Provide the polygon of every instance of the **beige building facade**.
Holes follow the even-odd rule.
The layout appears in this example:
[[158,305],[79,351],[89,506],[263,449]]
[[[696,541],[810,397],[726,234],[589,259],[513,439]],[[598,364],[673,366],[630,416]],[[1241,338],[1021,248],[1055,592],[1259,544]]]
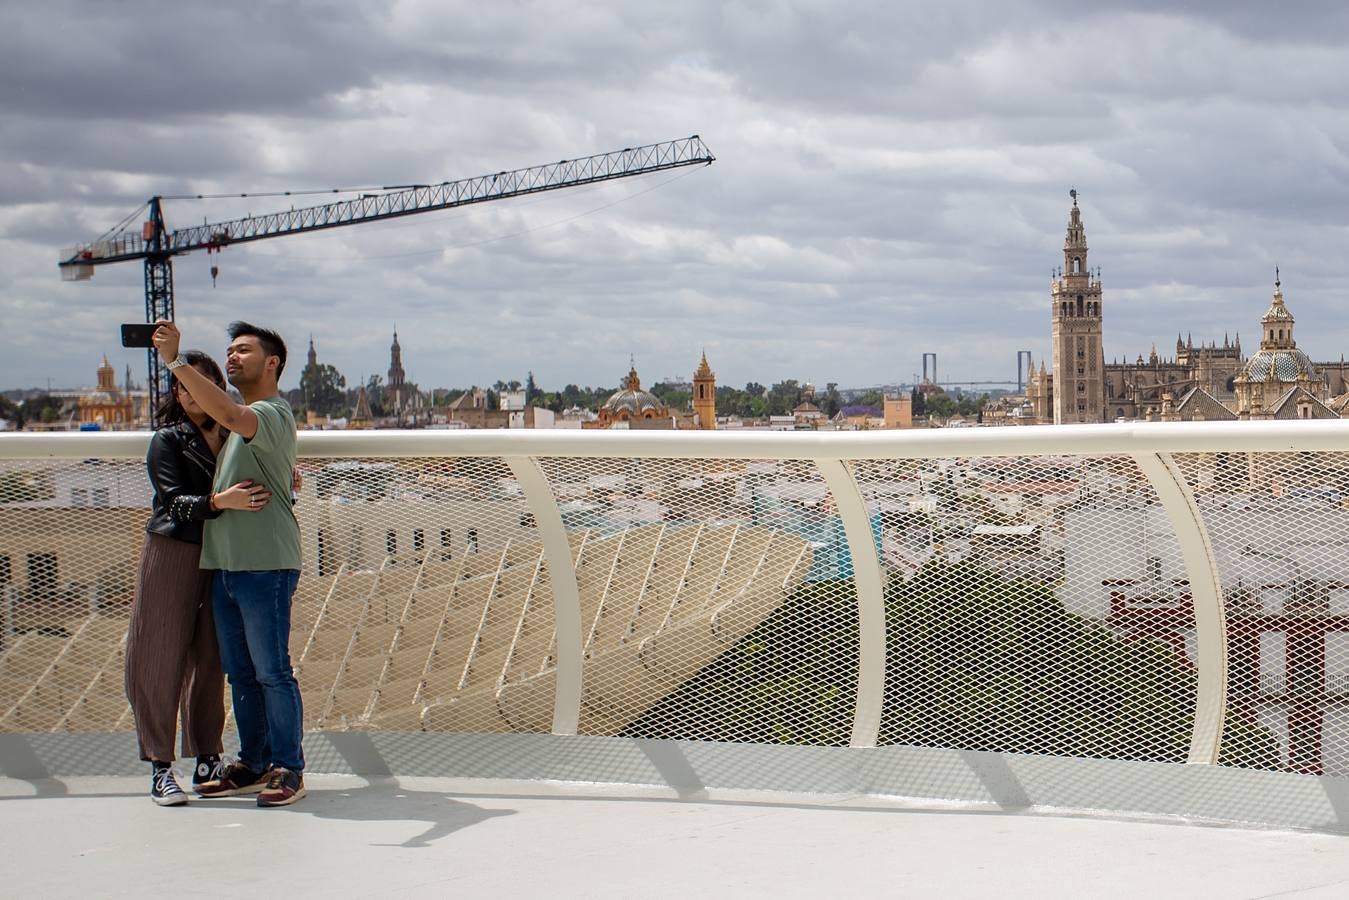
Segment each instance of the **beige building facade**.
[[1056,387],[1053,398],[1053,423],[1058,424],[1100,422],[1104,420],[1104,381],[1102,287],[1098,273],[1094,279],[1088,264],[1088,247],[1075,189],[1071,192],[1073,201],[1064,244],[1064,265],[1051,285],[1051,344]]
[[1105,363],[1101,280],[1087,265],[1087,241],[1075,190],[1064,245],[1064,263],[1051,284],[1051,370],[1042,359],[1031,365],[1021,416],[1007,416],[1006,424],[1096,423],[1125,420],[1174,421],[1237,419],[1333,418],[1349,406],[1349,368],[1344,359],[1319,364],[1295,346],[1293,314],[1287,308],[1277,274],[1273,301],[1261,321],[1259,350],[1248,359],[1243,355],[1240,336],[1205,342],[1177,336],[1174,355],[1162,356],[1154,345],[1148,356]]

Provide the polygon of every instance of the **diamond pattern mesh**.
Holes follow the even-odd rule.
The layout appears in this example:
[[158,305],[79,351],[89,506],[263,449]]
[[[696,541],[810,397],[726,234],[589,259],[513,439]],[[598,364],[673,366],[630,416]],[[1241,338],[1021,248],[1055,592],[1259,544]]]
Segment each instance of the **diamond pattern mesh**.
[[[993,457],[849,462],[881,565],[886,641],[878,740],[882,744],[1173,762],[1185,762],[1194,728],[1198,678],[1194,606],[1176,535],[1146,476],[1128,456]],[[540,458],[538,462],[560,510],[580,602],[582,677],[579,729],[583,734],[835,746],[848,745],[859,703],[859,597],[837,499],[809,460],[602,458]],[[554,584],[540,529],[510,465],[501,458],[305,459],[298,507],[306,563],[294,601],[291,650],[310,729],[548,732],[558,692]],[[1227,708],[1219,762],[1242,767],[1333,774],[1349,772],[1349,514],[1343,492],[1349,460],[1345,454],[1179,454],[1174,461],[1193,493],[1216,558],[1225,615]],[[124,641],[150,494],[141,459],[0,460],[0,732],[117,731],[133,727],[123,688]]]
[[1334,775],[1349,774],[1349,565],[1349,510],[1344,487],[1349,483],[1349,453],[1210,453],[1177,455],[1175,460],[1196,497],[1213,549],[1224,600],[1228,649],[1227,688],[1229,715],[1224,741],[1224,762],[1238,766]]

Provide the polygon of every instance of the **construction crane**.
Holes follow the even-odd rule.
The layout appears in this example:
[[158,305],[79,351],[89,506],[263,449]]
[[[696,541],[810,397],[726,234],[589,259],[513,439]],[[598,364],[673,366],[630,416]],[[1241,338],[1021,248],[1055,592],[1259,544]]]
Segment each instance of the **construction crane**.
[[[162,194],[146,202],[147,217],[138,231],[130,224],[136,212],[96,241],[63,250],[59,264],[64,281],[87,280],[98,265],[141,260],[144,264],[145,312],[147,322],[174,318],[173,257],[204,249],[209,253],[237,244],[424,213],[698,165],[710,165],[715,159],[698,135],[641,146],[581,158],[441,183],[387,186],[357,198],[279,212],[169,230],[165,224]],[[151,415],[169,387],[169,373],[153,349],[147,351]]]

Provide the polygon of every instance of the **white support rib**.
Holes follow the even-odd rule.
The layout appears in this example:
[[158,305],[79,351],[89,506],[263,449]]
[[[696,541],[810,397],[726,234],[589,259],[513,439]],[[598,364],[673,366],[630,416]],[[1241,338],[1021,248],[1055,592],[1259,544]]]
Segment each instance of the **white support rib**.
[[859,649],[857,696],[850,747],[875,747],[879,730],[884,688],[886,644],[882,572],[865,503],[848,466],[840,459],[818,459],[816,463],[833,496],[841,518],[849,547],[858,599]]
[[580,596],[570,546],[552,488],[534,457],[509,456],[504,458],[521,487],[541,538],[548,567],[554,602],[554,619],[557,638],[556,661],[556,682],[552,734],[573,735],[577,733],[582,692],[582,648]]
[[1216,764],[1220,752],[1226,707],[1228,653],[1224,609],[1214,554],[1193,494],[1168,453],[1134,454],[1133,459],[1148,478],[1166,511],[1179,543],[1189,582],[1196,623],[1198,681],[1193,731],[1187,760],[1189,764]]

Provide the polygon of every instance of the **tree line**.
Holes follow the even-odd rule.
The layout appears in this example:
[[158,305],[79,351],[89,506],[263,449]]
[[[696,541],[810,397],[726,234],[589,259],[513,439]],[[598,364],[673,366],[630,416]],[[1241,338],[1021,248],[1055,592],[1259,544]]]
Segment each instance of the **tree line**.
[[[810,389],[794,378],[767,385],[751,381],[741,388],[721,384],[716,388],[717,414],[751,418],[788,415],[804,402],[812,402],[830,419],[848,404],[881,408],[884,398],[880,390],[868,391],[846,404],[835,383],[829,383],[823,393]],[[500,409],[502,393],[525,390],[525,404],[549,409],[556,413],[575,407],[596,411],[618,390],[624,379],[613,386],[585,387],[572,383],[556,391],[541,390],[530,371],[525,382],[501,380],[484,389],[488,409]],[[348,386],[346,378],[332,365],[321,364],[303,369],[299,389],[290,393],[293,405],[330,417],[349,416],[355,408],[359,385]],[[989,395],[952,397],[939,389],[931,393],[914,389],[911,393],[914,415],[947,418],[953,416],[978,417]],[[658,382],[646,388],[673,410],[691,410],[692,392],[689,384]],[[373,417],[386,415],[387,386],[381,375],[370,375],[363,384]],[[437,388],[426,393],[432,407],[447,407],[473,388]]]

